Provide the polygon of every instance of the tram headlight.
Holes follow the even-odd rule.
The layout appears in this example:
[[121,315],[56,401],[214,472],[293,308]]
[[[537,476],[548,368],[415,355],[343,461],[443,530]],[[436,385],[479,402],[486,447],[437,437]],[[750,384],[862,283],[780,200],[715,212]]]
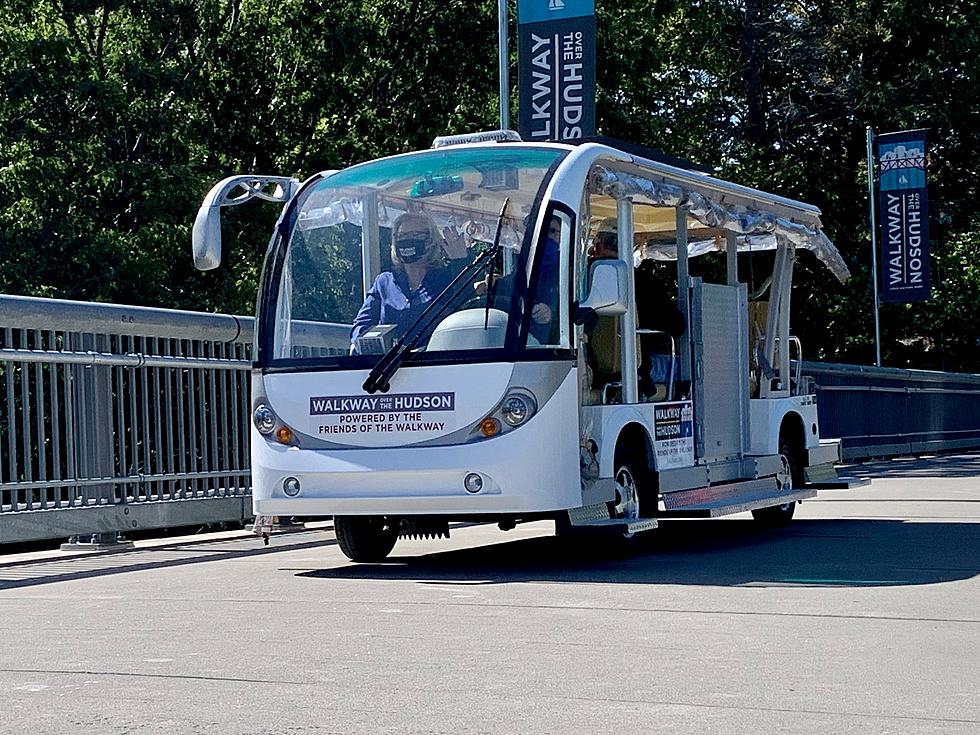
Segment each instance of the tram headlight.
[[270,407],[264,404],[260,404],[253,410],[253,421],[258,431],[264,435],[270,435],[275,428],[277,421],[276,415]]
[[529,393],[523,392],[512,392],[506,396],[501,406],[501,415],[505,423],[513,427],[519,426],[526,422],[536,411],[536,403],[533,397]]

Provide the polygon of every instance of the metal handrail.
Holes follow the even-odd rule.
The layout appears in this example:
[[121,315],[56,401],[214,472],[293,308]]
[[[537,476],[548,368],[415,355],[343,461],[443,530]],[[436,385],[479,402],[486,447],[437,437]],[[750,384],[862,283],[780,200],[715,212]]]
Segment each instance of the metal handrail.
[[[795,345],[798,356],[796,360],[794,373],[790,377],[789,386],[785,383],[777,368],[774,374],[779,376],[781,390],[789,390],[791,395],[793,394],[794,386],[797,393],[800,389],[802,373],[802,345],[800,339],[794,335],[790,335],[788,341],[790,353],[789,361],[793,370],[793,366],[792,350]],[[774,338],[775,350],[775,354],[779,354],[780,343],[780,339],[778,336]]]
[[[790,352],[795,344],[797,351],[797,357],[795,375],[790,387],[795,386],[798,394],[801,387],[802,363],[802,345],[800,340],[797,336],[791,335],[789,337]],[[790,359],[792,362],[792,356],[790,353]]]
[[0,351],[0,361],[23,363],[43,363],[81,365],[91,367],[98,366],[131,367],[135,368],[154,367],[181,369],[202,369],[239,370],[250,367],[250,360],[227,360],[211,358],[180,357],[151,355],[140,353],[116,354],[92,351],[36,350],[27,350],[3,348]]
[[[0,543],[104,534],[114,538],[117,531],[213,522],[244,521],[250,511],[249,433],[250,429],[249,379],[254,320],[244,317],[0,295]],[[343,325],[325,325],[330,338],[347,333]]]

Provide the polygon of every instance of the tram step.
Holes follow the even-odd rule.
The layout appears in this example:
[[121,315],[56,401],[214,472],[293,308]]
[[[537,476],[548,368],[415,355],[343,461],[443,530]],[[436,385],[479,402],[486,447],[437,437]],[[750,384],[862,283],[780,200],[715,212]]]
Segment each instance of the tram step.
[[834,480],[814,482],[808,482],[806,487],[818,490],[843,490],[852,489],[869,486],[872,482],[867,478],[845,478],[839,477]]
[[572,527],[576,529],[585,528],[599,528],[611,530],[621,530],[625,533],[633,534],[657,528],[659,522],[654,518],[644,518],[632,520],[628,520],[619,518],[606,518],[602,519],[592,519],[574,523]]
[[684,504],[670,503],[666,509],[658,511],[658,518],[711,518],[764,508],[796,501],[800,501],[816,497],[816,490],[809,488],[803,489],[794,489],[787,493],[776,495],[770,493],[760,494],[747,494],[739,496],[730,495],[699,503]]

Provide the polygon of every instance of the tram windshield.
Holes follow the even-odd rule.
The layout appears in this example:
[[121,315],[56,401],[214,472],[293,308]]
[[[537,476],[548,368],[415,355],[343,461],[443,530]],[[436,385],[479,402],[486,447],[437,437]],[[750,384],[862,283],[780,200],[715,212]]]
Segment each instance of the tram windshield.
[[324,359],[341,367],[349,361],[364,364],[388,351],[402,337],[419,356],[479,349],[515,353],[529,349],[569,347],[567,294],[572,218],[560,212],[552,216],[539,212],[544,186],[566,151],[560,148],[498,146],[459,146],[375,160],[327,176],[300,193],[278,272],[272,272],[275,320],[270,326],[272,362]]

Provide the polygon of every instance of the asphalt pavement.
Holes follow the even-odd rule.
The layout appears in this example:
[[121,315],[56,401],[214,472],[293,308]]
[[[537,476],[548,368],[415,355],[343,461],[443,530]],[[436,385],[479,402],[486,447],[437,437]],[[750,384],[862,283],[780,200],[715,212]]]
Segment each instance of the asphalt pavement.
[[530,524],[505,533],[492,526],[457,527],[448,541],[400,541],[387,564],[350,564],[338,549],[329,523],[273,537],[268,548],[249,535],[234,532],[139,542],[134,552],[91,556],[46,552],[0,559],[0,733],[46,734],[199,733],[322,735],[329,733],[831,733],[980,734],[980,454],[863,464],[849,471],[873,480],[865,489],[826,492],[801,506],[789,528],[762,530],[748,515],[710,521],[667,521],[624,551],[595,539],[559,544],[550,523]]

